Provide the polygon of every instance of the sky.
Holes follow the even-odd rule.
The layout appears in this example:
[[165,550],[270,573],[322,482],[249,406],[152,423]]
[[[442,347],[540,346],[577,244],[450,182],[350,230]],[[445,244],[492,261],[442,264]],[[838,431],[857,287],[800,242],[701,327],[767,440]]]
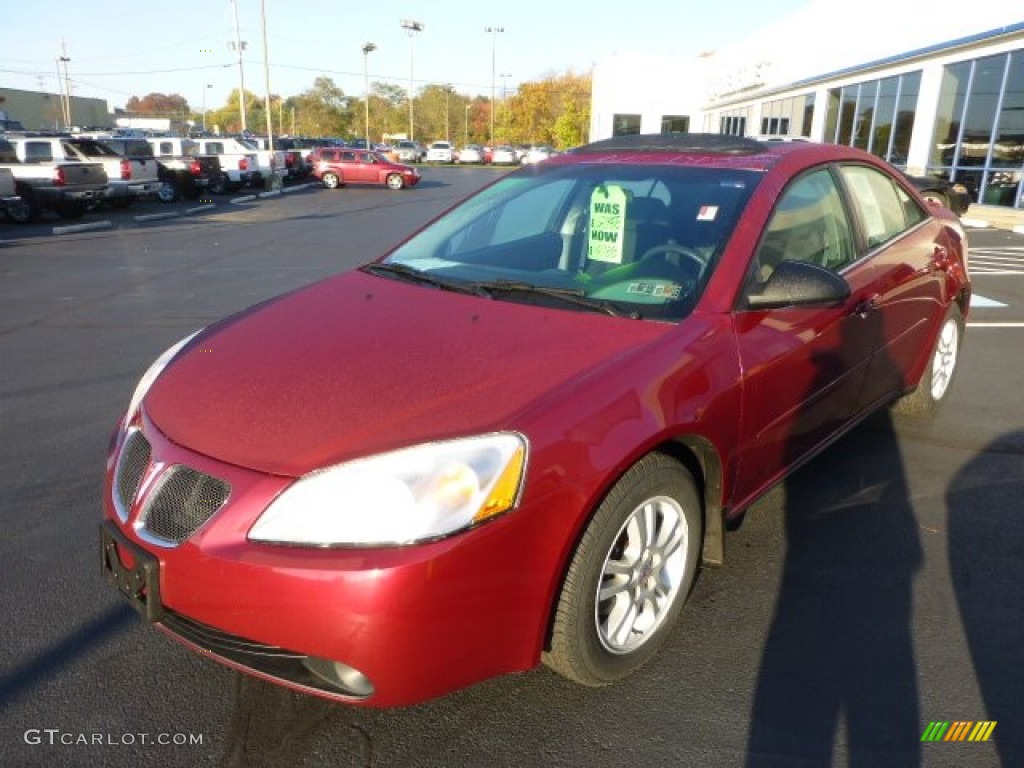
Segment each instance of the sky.
[[[450,84],[458,94],[490,95],[493,82],[498,99],[521,83],[568,72],[587,73],[595,63],[614,54],[653,53],[693,56],[732,44],[808,4],[810,0],[629,0],[623,4],[602,0],[516,0],[493,12],[467,0],[394,0],[384,3],[356,3],[349,0],[265,0],[271,92],[286,97],[310,90],[317,75],[330,76],[347,95],[360,96],[364,93],[364,43],[373,42],[378,48],[365,58],[370,79],[409,88],[411,67],[416,90],[429,83]],[[196,109],[219,107],[239,84],[237,56],[227,45],[235,39],[233,4],[227,0],[28,0],[4,3],[0,33],[0,87],[58,92],[57,57],[67,56],[73,95],[107,99],[111,107],[123,107],[128,98],[153,92],[181,94]],[[247,45],[243,65],[246,89],[262,95],[265,90],[261,0],[236,0],[241,36]],[[411,39],[400,24],[402,18],[422,22],[424,30]]]

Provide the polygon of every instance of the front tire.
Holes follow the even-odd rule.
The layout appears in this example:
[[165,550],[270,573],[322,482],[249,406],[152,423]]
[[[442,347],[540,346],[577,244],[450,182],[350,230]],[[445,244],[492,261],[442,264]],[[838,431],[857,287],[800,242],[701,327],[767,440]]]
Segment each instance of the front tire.
[[331,173],[325,173],[322,177],[323,186],[328,189],[338,189],[341,185],[341,181],[337,174]]
[[585,530],[565,577],[555,614],[549,651],[542,656],[545,664],[568,679],[589,686],[602,686],[628,676],[653,657],[667,638],[695,580],[702,541],[702,508],[693,478],[682,465],[663,454],[649,454],[628,470],[609,492]]
[[958,306],[953,304],[944,318],[934,345],[929,362],[917,387],[896,401],[893,406],[893,412],[898,416],[920,417],[934,414],[947,396],[958,365],[964,330],[964,319]]
[[389,189],[396,190],[400,190],[404,188],[405,184],[404,180],[400,174],[394,173],[388,175],[386,178],[386,184]]

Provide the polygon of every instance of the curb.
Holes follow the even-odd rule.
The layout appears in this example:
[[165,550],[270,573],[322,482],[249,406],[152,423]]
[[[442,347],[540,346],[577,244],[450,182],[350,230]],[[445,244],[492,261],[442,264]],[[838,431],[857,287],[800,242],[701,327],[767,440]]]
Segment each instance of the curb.
[[146,222],[166,219],[177,218],[180,214],[177,212],[168,212],[162,213],[137,215],[133,217],[135,222]]
[[185,214],[192,214],[208,210],[216,209],[216,204],[212,203],[202,205],[195,207],[189,208],[185,210]]
[[91,222],[86,224],[72,225],[57,227],[52,227],[52,235],[58,235],[85,232],[112,228],[112,222],[108,220],[103,221]]
[[961,224],[966,227],[981,228],[990,228],[991,225],[989,221],[982,219],[978,219],[963,217],[960,220]]
[[251,195],[248,195],[231,199],[229,202],[233,204],[238,204],[255,201],[257,197],[256,193]]

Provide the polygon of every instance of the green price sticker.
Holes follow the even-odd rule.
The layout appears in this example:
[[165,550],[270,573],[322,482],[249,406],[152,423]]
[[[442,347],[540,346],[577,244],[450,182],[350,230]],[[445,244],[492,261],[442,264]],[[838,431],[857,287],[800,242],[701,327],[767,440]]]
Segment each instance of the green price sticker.
[[592,194],[590,204],[590,221],[587,259],[614,264],[621,264],[623,259],[625,221],[628,195],[621,187],[610,185],[596,188]]

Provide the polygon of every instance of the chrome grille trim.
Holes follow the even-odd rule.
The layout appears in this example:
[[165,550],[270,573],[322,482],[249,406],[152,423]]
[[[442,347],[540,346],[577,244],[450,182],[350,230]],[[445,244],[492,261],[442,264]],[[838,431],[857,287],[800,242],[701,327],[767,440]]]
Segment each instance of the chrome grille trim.
[[147,500],[136,524],[136,530],[139,536],[148,542],[160,547],[174,547],[180,544],[211,518],[227,501],[230,494],[230,486],[225,482],[183,465],[174,465],[163,474]]
[[128,432],[117,460],[113,481],[112,493],[116,513],[121,523],[126,522],[146,471],[152,459],[152,449],[149,442],[138,428],[133,428]]

